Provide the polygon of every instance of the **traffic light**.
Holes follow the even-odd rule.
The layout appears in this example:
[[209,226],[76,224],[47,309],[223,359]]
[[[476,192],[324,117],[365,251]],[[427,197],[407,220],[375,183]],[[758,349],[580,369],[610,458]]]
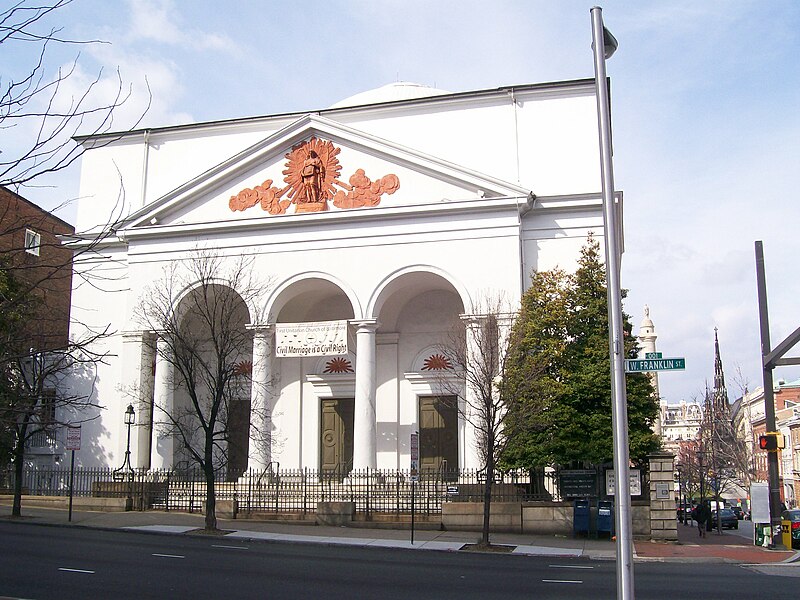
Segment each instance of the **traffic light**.
[[759,449],[771,452],[777,452],[778,449],[783,449],[785,446],[785,439],[783,435],[778,432],[769,432],[759,436]]

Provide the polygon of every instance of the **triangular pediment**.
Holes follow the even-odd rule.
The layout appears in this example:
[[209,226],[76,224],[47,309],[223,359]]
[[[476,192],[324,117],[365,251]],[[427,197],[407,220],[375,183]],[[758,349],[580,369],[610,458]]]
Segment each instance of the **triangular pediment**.
[[124,229],[128,231],[154,226],[220,223],[234,224],[242,220],[283,218],[310,213],[401,208],[449,203],[472,202],[484,204],[494,199],[523,198],[526,205],[533,197],[530,191],[513,184],[447,162],[359,131],[323,117],[308,114],[145,206],[128,218]]

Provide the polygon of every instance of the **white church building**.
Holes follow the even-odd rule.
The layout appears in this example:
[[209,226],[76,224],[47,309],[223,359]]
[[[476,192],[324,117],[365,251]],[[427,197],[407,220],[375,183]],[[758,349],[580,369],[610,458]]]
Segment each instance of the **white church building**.
[[[237,325],[249,333],[249,345],[241,350],[242,371],[251,378],[242,416],[244,450],[228,457],[240,468],[262,468],[272,460],[284,468],[409,469],[411,432],[419,432],[420,462],[429,467],[480,468],[473,430],[460,413],[439,403],[441,372],[448,367],[439,350],[452,326],[475,314],[481,299],[504,297],[515,307],[534,271],[558,267],[572,272],[589,232],[603,236],[598,131],[594,79],[451,93],[409,83],[391,84],[318,110],[148,129],[78,138],[84,147],[76,228],[89,239],[115,223],[95,259],[83,257],[75,266],[103,283],[92,286],[76,275],[72,298],[73,336],[89,327],[112,332],[101,344],[108,358],[71,383],[101,408],[82,427],[82,446],[76,457],[83,466],[118,466],[124,459],[127,440],[124,412],[131,403],[137,416],[129,442],[133,467],[170,468],[185,460],[179,441],[159,429],[153,405],[187,402],[185,391],[175,389],[169,363],[159,358],[159,331],[144,329],[135,316],[143,294],[172,266],[185,264],[199,248],[231,264],[246,256],[257,277],[268,283],[256,306],[243,301]],[[265,446],[246,442],[258,408],[271,432]],[[188,302],[192,289],[175,290],[174,303]]]

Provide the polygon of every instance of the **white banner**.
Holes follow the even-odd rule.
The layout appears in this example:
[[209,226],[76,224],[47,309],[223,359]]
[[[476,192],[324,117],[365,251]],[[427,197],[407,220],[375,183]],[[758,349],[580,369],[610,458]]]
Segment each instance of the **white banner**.
[[336,321],[276,324],[276,357],[294,357],[340,355],[346,355],[348,351],[348,329],[346,320]]

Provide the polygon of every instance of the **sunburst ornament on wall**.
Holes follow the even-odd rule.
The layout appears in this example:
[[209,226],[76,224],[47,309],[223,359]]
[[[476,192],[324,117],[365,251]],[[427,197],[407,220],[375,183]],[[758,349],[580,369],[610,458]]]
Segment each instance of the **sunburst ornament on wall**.
[[426,371],[433,371],[452,370],[453,368],[452,361],[444,355],[440,353],[436,353],[429,356],[425,359],[421,370]]
[[337,357],[328,361],[325,365],[323,373],[327,374],[344,373],[355,373],[350,360],[342,357]]
[[252,362],[248,360],[242,360],[234,365],[233,370],[233,376],[250,376],[252,373]]

